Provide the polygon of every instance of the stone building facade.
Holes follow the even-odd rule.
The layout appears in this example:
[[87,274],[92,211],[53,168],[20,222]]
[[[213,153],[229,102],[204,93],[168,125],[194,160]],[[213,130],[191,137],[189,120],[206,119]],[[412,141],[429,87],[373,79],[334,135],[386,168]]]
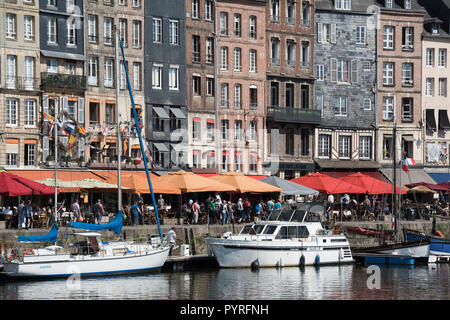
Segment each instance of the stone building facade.
[[314,149],[316,163],[321,170],[364,170],[377,168],[376,157],[375,115],[376,111],[375,86],[376,72],[376,21],[371,13],[366,12],[369,4],[365,1],[351,1],[348,7],[340,6],[338,0],[334,4],[328,1],[316,0],[315,17],[316,26],[314,51],[315,61],[315,108],[321,110],[321,124],[316,129]]
[[276,174],[283,178],[292,179],[314,171],[313,157],[314,129],[321,121],[319,111],[314,109],[313,99],[314,85],[314,32],[315,20],[314,11],[315,1],[269,0],[266,7],[266,56],[267,72],[265,89],[266,93],[265,101],[267,108],[267,145],[270,156],[267,162],[267,169],[269,174]]
[[[83,11],[84,2],[80,0],[72,1],[51,1],[39,0],[39,22],[41,69],[42,111],[42,161],[61,160],[69,155],[69,136],[58,128],[58,156],[55,160],[54,147],[54,134],[56,130],[56,125],[52,127],[50,118],[44,116],[48,114],[67,124],[78,119],[83,121],[85,106],[84,96],[86,88],[86,79],[84,71],[84,22]],[[74,153],[71,158],[78,158],[84,154],[84,146],[79,143],[73,145]],[[71,117],[62,116],[63,112],[67,112]]]
[[1,55],[0,100],[0,167],[11,168],[31,168],[39,166],[41,157],[39,152],[42,147],[40,139],[40,122],[41,118],[40,111],[41,106],[40,95],[40,60],[39,43],[40,39],[39,16],[39,3],[35,1],[2,1],[0,3],[0,19],[2,23],[0,30]]
[[87,89],[85,94],[86,104],[85,120],[86,124],[86,151],[87,159],[101,163],[109,163],[117,159],[117,119],[116,86],[119,85],[119,102],[121,129],[123,133],[121,137],[122,159],[126,158],[127,162],[140,161],[142,156],[139,147],[135,122],[132,111],[122,54],[119,46],[119,79],[117,85],[116,80],[115,42],[118,29],[124,48],[127,67],[136,108],[142,125],[145,117],[144,72],[144,8],[146,1],[116,1],[109,3],[105,1],[86,1],[84,16],[84,33],[86,41],[86,67]]
[[218,131],[218,165],[219,171],[234,171],[246,174],[261,174],[263,169],[263,159],[265,159],[265,102],[266,52],[266,1],[258,0],[239,0],[235,1],[221,0],[216,2],[217,65]]

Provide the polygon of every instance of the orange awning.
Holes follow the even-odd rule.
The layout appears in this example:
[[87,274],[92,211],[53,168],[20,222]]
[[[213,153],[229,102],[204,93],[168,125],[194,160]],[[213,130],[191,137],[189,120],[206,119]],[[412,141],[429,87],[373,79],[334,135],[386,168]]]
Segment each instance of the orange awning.
[[[146,173],[145,171],[121,171],[121,186],[127,188],[133,192],[145,194],[149,194],[150,190],[148,184]],[[181,192],[179,188],[171,186],[171,185],[161,182],[161,178],[154,174],[150,172],[150,177],[152,185],[153,192],[159,194],[180,194]],[[117,171],[93,171],[97,174],[106,178],[104,182],[117,185]],[[124,192],[128,192],[125,189]]]
[[232,186],[208,179],[209,178],[202,177],[191,172],[181,170],[177,172],[172,172],[160,178],[162,182],[171,185],[176,186],[181,189],[182,193],[199,192],[223,192],[236,191],[236,189]]
[[234,187],[241,193],[248,193],[252,192],[261,193],[273,193],[282,192],[282,189],[273,186],[264,182],[248,177],[241,173],[232,172],[224,173],[209,177],[208,179],[216,181],[230,185]]

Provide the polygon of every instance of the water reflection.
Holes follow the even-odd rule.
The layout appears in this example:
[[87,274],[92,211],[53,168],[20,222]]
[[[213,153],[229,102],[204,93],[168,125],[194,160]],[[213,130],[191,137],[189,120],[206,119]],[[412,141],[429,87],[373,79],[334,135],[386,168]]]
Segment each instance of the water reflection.
[[367,285],[368,274],[367,267],[353,265],[294,268],[262,268],[255,272],[248,269],[235,269],[205,270],[193,272],[177,272],[135,276],[88,279],[82,279],[78,289],[69,289],[66,280],[60,280],[29,282],[0,282],[0,300],[41,299],[80,300],[115,299],[125,300],[130,299],[149,299],[218,300],[242,300],[246,299],[259,300],[269,299],[274,300],[329,299],[333,300],[342,299],[352,300],[371,299],[449,299],[449,265],[439,264],[420,267],[380,267],[380,289],[370,290]]

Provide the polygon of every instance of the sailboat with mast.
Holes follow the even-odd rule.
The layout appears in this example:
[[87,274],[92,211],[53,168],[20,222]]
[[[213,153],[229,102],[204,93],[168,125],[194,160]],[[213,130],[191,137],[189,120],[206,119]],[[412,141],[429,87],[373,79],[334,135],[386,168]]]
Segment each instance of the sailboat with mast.
[[393,132],[392,130],[393,140],[393,191],[392,198],[393,202],[392,206],[393,232],[395,242],[391,244],[386,244],[378,246],[354,249],[353,252],[357,254],[372,254],[389,255],[406,257],[410,258],[414,258],[418,261],[423,261],[427,263],[430,252],[430,241],[427,239],[419,239],[416,241],[405,242],[407,241],[401,241],[399,203],[398,198],[401,193],[402,188],[400,179],[400,186],[397,188],[397,150],[396,141],[397,135],[396,112],[396,97],[394,93]]
[[[57,244],[59,228],[57,224],[57,171],[55,163],[55,223],[49,233],[41,236],[18,236],[18,242],[34,242],[53,243],[53,245],[35,249],[13,249],[7,254],[3,272],[6,276],[20,278],[60,278],[75,275],[83,277],[111,275],[155,271],[160,270],[166,261],[169,253],[169,248],[162,234],[154,194],[147,162],[144,155],[144,164],[158,227],[159,237],[157,241],[150,241],[146,243],[138,243],[121,240],[106,242],[102,241],[100,231],[109,230],[121,236],[123,217],[122,211],[120,131],[120,117],[119,106],[117,112],[118,166],[118,205],[117,212],[113,220],[107,224],[91,224],[79,222],[70,222],[72,228],[83,230],[69,235],[64,233],[62,246]],[[142,154],[145,155],[145,151],[136,110],[128,72],[127,65],[124,64],[126,77]],[[120,32],[116,29],[116,66],[119,66],[119,40],[123,61],[126,61],[123,44],[119,37]],[[119,102],[118,89],[116,87],[116,104]],[[68,236],[75,237],[75,241],[69,241]],[[116,72],[116,79],[120,73]]]

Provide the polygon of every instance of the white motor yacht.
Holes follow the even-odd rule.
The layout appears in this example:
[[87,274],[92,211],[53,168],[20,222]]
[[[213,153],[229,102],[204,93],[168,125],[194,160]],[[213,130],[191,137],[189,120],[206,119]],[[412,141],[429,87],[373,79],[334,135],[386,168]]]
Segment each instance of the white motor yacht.
[[349,263],[354,262],[351,252],[349,242],[344,234],[334,234],[329,230],[323,228],[320,218],[323,214],[323,206],[311,203],[301,203],[291,206],[287,206],[273,211],[265,221],[244,225],[239,234],[235,235],[228,233],[223,234],[221,238],[207,238],[206,241],[221,267],[279,267]]

